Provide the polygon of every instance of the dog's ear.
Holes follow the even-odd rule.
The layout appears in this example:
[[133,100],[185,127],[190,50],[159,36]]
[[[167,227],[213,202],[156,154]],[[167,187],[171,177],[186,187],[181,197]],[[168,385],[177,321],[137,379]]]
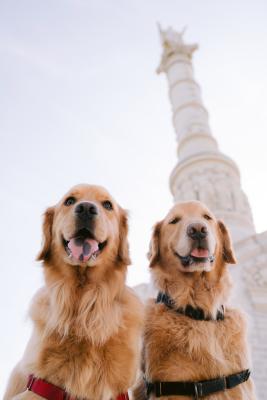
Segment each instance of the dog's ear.
[[218,225],[220,232],[220,233],[222,240],[222,244],[223,258],[226,263],[232,264],[236,264],[237,261],[234,252],[232,242],[229,231],[225,224],[220,220],[218,221]]
[[160,248],[159,250],[160,244],[160,233],[162,222],[159,222],[154,226],[151,240],[149,246],[149,251],[147,255],[149,262],[150,262],[149,265],[150,268],[154,267],[155,264],[159,262],[160,258]]
[[51,254],[52,233],[52,229],[54,216],[54,207],[49,207],[44,214],[43,227],[43,242],[42,247],[36,259],[38,261],[47,261],[49,258]]
[[120,208],[120,216],[119,237],[118,257],[118,261],[123,263],[123,264],[127,265],[131,264],[131,262],[129,254],[129,246],[127,237],[128,235],[128,219],[127,212],[124,210]]

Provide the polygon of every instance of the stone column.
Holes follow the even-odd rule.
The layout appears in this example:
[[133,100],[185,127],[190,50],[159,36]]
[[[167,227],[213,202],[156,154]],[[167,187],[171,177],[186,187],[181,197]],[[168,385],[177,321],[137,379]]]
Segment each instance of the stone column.
[[168,81],[170,98],[173,114],[173,121],[178,145],[177,149],[178,161],[170,177],[170,187],[175,201],[179,201],[196,199],[205,202],[217,216],[225,221],[229,227],[234,241],[236,242],[255,233],[251,210],[245,194],[241,189],[239,169],[234,161],[220,152],[216,140],[212,135],[209,123],[208,113],[202,101],[200,88],[194,77],[192,63],[192,54],[199,47],[195,44],[189,45],[183,42],[183,32],[179,33],[170,28],[165,31],[160,28],[163,51],[160,64],[157,73],[165,72]]

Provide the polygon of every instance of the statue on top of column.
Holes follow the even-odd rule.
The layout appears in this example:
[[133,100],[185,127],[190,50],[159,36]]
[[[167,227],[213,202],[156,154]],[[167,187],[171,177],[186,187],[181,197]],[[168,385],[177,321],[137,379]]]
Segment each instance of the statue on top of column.
[[162,56],[161,63],[157,71],[159,73],[164,71],[164,65],[168,59],[172,56],[176,54],[182,54],[187,56],[191,59],[193,52],[198,49],[198,45],[196,44],[189,45],[184,43],[183,38],[184,33],[187,27],[184,27],[182,31],[178,32],[174,30],[170,27],[165,30],[162,29],[159,23],[158,24],[162,44],[163,48],[163,52]]

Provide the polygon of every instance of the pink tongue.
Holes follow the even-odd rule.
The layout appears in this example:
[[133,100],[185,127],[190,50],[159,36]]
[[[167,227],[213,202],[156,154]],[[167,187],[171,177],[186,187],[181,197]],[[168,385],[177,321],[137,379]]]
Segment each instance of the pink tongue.
[[202,258],[207,258],[209,257],[209,253],[207,249],[200,249],[196,248],[192,250],[191,255],[195,257]]
[[88,261],[94,252],[95,253],[98,249],[98,243],[96,240],[92,239],[87,239],[81,238],[77,237],[79,238],[74,238],[70,240],[68,244],[68,248],[69,248],[73,257],[78,261]]

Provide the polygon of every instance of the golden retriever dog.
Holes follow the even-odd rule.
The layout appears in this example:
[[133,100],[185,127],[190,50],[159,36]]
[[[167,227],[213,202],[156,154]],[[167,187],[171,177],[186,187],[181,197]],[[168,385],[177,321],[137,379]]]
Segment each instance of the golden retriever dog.
[[34,327],[32,336],[22,359],[12,373],[4,399],[40,399],[39,395],[50,400],[103,400],[128,399],[127,392],[135,380],[139,362],[139,354],[143,315],[142,305],[133,292],[125,284],[127,266],[130,262],[128,250],[127,233],[127,214],[103,187],[84,184],[73,187],[55,207],[49,207],[45,213],[43,227],[44,237],[43,246],[38,256],[38,260],[42,260],[45,279],[45,286],[39,290],[33,299],[30,314]]
[[135,398],[182,400],[202,398],[213,400],[251,400],[255,398],[252,380],[248,369],[250,365],[246,337],[246,324],[243,314],[238,310],[226,306],[232,284],[226,264],[235,264],[236,261],[228,230],[222,221],[217,220],[213,214],[201,202],[193,201],[176,204],[162,221],[155,225],[150,247],[149,257],[152,276],[156,287],[159,291],[157,299],[149,301],[146,311],[144,335],[144,374],[147,388],[140,384],[135,391]]

